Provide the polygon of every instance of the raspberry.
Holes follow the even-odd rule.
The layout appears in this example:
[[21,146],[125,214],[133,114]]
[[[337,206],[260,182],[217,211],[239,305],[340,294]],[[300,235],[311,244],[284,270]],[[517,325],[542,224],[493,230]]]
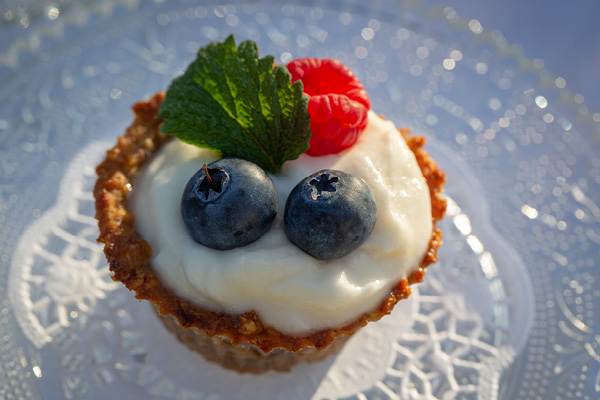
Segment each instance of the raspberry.
[[367,125],[367,113],[370,108],[370,100],[363,86],[349,68],[337,60],[325,59],[302,58],[291,61],[287,66],[292,76],[292,82],[299,79],[303,82],[305,94],[309,96],[308,112],[311,118],[311,127],[312,134],[307,153],[313,155],[321,155],[337,153],[353,145]]

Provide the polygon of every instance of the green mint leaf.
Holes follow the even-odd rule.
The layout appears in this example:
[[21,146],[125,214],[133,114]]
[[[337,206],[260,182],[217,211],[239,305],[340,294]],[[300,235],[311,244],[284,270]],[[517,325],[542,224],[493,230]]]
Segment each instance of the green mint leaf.
[[174,136],[185,142],[217,151],[226,157],[239,157],[254,162],[268,172],[278,172],[285,161],[295,159],[307,149],[311,134],[307,97],[303,95],[303,84],[299,81],[291,84],[291,75],[283,65],[273,67],[274,61],[273,55],[260,58],[257,44],[251,41],[242,42],[236,49],[233,34],[223,42],[216,42],[200,48],[196,60],[191,63],[184,74],[172,82],[162,103],[158,117],[164,119],[161,131]]

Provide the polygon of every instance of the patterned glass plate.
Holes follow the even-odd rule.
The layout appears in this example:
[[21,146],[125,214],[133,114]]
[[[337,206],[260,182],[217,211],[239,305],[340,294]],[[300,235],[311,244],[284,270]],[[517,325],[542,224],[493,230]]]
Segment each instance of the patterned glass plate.
[[[528,61],[497,32],[487,32],[475,21],[461,21],[450,8],[431,11],[418,3],[373,2],[370,6],[339,1],[235,2],[220,4],[212,1],[144,2],[116,0],[67,6],[47,19],[29,20],[28,28],[0,22],[0,73],[0,353],[0,399],[119,398],[146,399],[323,399],[598,399],[600,395],[600,282],[597,271],[600,252],[600,128],[583,104],[537,62]],[[233,34],[238,38],[258,41],[262,54],[274,54],[279,63],[303,56],[338,58],[351,67],[366,86],[376,111],[428,138],[427,148],[447,175],[448,214],[443,223],[444,241],[438,264],[429,269],[424,283],[388,317],[361,330],[338,355],[318,363],[296,367],[290,372],[248,376],[227,371],[188,351],[166,332],[147,303],[140,303],[121,285],[111,281],[97,236],[91,192],[95,179],[94,167],[132,119],[130,105],[166,88],[174,75],[180,74],[202,44]]]

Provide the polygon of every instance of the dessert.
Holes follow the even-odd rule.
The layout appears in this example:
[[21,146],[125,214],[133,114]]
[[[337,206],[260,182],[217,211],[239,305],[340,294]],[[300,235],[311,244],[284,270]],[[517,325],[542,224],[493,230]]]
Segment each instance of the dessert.
[[[434,226],[443,216],[446,205],[441,193],[444,175],[423,149],[424,139],[399,129],[370,110],[370,103],[363,87],[349,70],[337,61],[302,59],[288,65],[291,77],[284,66],[273,67],[273,58],[266,57],[248,65],[248,57],[258,53],[247,41],[236,48],[231,37],[223,44],[212,44],[199,51],[204,60],[189,67],[184,76],[175,80],[166,95],[159,94],[132,107],[137,118],[98,167],[99,178],[94,191],[101,237],[114,279],[122,282],[140,298],[152,301],[165,324],[182,342],[220,364],[242,371],[257,372],[269,369],[285,369],[298,360],[317,360],[333,352],[360,327],[389,313],[396,302],[410,295],[409,285],[422,279],[426,266],[436,261],[442,233]],[[194,140],[225,155],[246,159],[269,171],[278,197],[278,215],[252,240],[240,245],[235,240],[223,248],[197,242],[182,214],[182,195],[190,181],[205,199],[229,195],[228,189],[210,188],[209,178],[219,180],[220,171],[237,174],[226,168],[213,168],[220,155],[213,150],[184,143]],[[304,231],[288,234],[296,226],[315,226],[300,211],[285,221],[287,199],[295,186],[304,181],[314,198],[337,204],[327,196],[349,196],[341,184],[347,181],[368,188],[354,204],[373,204],[356,212],[362,225],[342,224],[355,218],[355,211],[341,212],[328,237],[361,231],[329,243],[311,255],[314,242],[305,249],[293,243],[311,236]],[[239,57],[250,70],[263,68],[252,89],[237,86],[235,92],[251,104],[259,90],[267,97],[277,98],[265,116],[253,115],[252,107],[232,106],[236,99],[224,94],[215,97],[238,116],[238,127],[209,99],[202,98],[219,77],[190,79],[188,72],[203,71],[211,54],[237,72],[233,58]],[[178,113],[191,113],[208,131],[198,141],[183,123]],[[272,133],[265,143],[256,125]],[[242,230],[226,225],[232,235],[242,236]],[[287,115],[282,122],[272,122],[279,111]],[[253,140],[237,135],[241,125]],[[225,137],[211,134],[221,131],[233,132]],[[321,69],[327,71],[325,78],[316,73]],[[220,126],[213,116],[223,116]],[[239,200],[241,208],[251,200]],[[177,139],[163,133],[181,134]],[[327,219],[336,212],[324,212]],[[332,92],[336,88],[347,94]]]

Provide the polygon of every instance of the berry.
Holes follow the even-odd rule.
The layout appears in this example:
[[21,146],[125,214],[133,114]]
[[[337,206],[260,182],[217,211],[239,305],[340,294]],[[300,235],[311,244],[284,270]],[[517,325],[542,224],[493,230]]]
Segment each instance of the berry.
[[242,159],[234,158],[225,158],[206,165],[193,175],[185,187],[181,202],[181,215],[189,233],[196,242],[214,249],[225,250],[247,245],[257,240],[271,227],[277,213],[278,203],[277,194],[271,178],[257,165]]
[[375,224],[377,216],[377,208],[374,197],[367,183],[361,178],[336,170],[323,170],[305,178],[294,187],[287,199],[284,214],[284,223],[285,231],[290,241],[305,252],[318,259],[327,260],[343,257],[359,247],[370,235]]
[[291,61],[287,66],[292,76],[292,82],[299,79],[303,82],[305,94],[309,96],[309,103],[308,110],[311,120],[310,127],[312,134],[307,153],[313,155],[321,155],[337,153],[353,145],[367,125],[367,113],[370,108],[370,100],[363,86],[349,68],[337,60],[325,59],[303,58]]

